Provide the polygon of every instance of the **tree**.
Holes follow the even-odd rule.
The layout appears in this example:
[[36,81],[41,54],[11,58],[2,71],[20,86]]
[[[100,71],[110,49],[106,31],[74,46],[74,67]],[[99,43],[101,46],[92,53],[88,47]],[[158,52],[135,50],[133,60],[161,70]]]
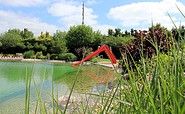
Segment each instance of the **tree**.
[[133,27],[132,29],[131,27],[131,35],[134,36],[135,36],[134,31]]
[[0,41],[2,44],[2,48],[5,52],[6,53],[14,53],[16,49],[16,52],[21,52],[25,47],[23,41],[22,43],[22,38],[20,32],[20,30],[18,29],[11,29],[9,30],[7,31],[9,32],[5,32],[2,36],[0,40]]
[[185,40],[185,27],[184,26],[180,26],[178,29],[174,28],[171,29],[173,30],[171,30],[174,38],[178,41]]
[[92,46],[93,49],[97,49],[98,46],[102,45],[103,37],[103,36],[100,31],[95,31],[94,34],[94,40]]
[[2,44],[0,41],[0,46],[1,48]]
[[18,29],[9,29],[7,33],[9,33],[17,35],[21,35],[21,31]]
[[54,32],[53,39],[58,39],[56,38],[63,39],[66,37],[67,32],[63,31],[57,30],[55,34]]
[[[4,35],[0,34],[0,42],[2,38],[3,36]],[[0,47],[2,47],[2,42],[1,42],[0,43]]]
[[42,31],[39,37],[38,35],[38,39],[41,40],[51,40],[52,38],[52,36],[48,33],[50,32],[43,33]]
[[59,54],[67,52],[66,42],[65,35],[66,37],[66,32],[58,31],[57,30],[55,34],[54,32],[53,38],[50,42],[49,46],[47,47],[51,47],[49,49],[49,53],[54,54]]
[[121,37],[116,36],[118,37],[112,36],[105,36],[102,42],[104,43],[102,44],[105,44],[112,48],[112,50],[114,54],[116,57],[117,58],[121,58],[121,54],[119,50],[119,48],[121,45],[125,45],[125,44],[129,43],[129,42],[131,38],[129,37],[125,37],[119,36]]
[[80,25],[76,26],[70,27],[70,29],[67,34],[66,37],[66,41],[68,42],[66,42],[69,49],[72,49],[81,47],[85,46],[86,47],[90,47],[94,40],[94,34],[93,29],[89,26],[83,25]]
[[130,34],[126,29],[125,32],[124,36],[130,36]]
[[26,28],[25,27],[23,31],[20,32],[22,33],[20,33],[23,39],[27,39],[34,38],[34,36],[33,32],[30,31]]
[[45,52],[47,51],[47,47],[45,46],[43,42],[36,42],[34,45],[35,50],[36,52],[40,51]]
[[112,29],[108,29],[108,36],[113,36],[114,35],[114,31]]
[[120,28],[116,28],[115,31],[114,37],[115,35],[115,37],[122,36],[121,31],[121,29]]

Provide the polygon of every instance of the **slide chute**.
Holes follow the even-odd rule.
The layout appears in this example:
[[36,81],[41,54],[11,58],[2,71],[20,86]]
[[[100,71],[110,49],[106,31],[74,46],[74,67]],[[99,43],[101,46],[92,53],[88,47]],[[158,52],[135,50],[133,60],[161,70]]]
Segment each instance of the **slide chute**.
[[104,45],[102,46],[97,50],[86,57],[80,61],[76,62],[73,63],[72,66],[75,66],[84,62],[88,60],[94,56],[95,56],[101,52],[105,51],[107,55],[108,55],[111,60],[113,64],[116,64],[116,59],[113,53],[112,53],[107,45]]

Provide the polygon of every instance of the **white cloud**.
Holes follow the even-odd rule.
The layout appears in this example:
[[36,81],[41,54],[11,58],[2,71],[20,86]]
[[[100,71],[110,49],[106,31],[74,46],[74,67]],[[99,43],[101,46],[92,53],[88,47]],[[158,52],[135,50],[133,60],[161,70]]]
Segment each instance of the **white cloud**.
[[97,1],[95,0],[87,0],[87,2],[86,3],[90,5],[97,4]]
[[2,33],[8,30],[8,29],[17,28],[21,30],[24,30],[22,29],[27,28],[32,31],[35,35],[36,36],[38,36],[43,30],[43,32],[47,31],[51,33],[49,34],[52,34],[56,32],[56,30],[57,30],[61,29],[57,27],[58,26],[48,24],[44,22],[43,22],[37,18],[30,17],[10,11],[6,11],[0,10],[0,16],[1,14],[0,23],[0,33]]
[[95,31],[101,31],[101,33],[107,35],[108,33],[108,29],[113,29],[113,31],[116,27],[115,26],[107,25],[95,24],[97,25],[94,25],[92,26]]
[[[56,16],[60,17],[60,22],[66,27],[72,26],[74,25],[78,25],[82,23],[82,5],[83,4],[69,1],[61,1],[63,2],[58,2],[51,5],[51,6],[48,10],[48,12],[54,16]],[[92,9],[90,8],[85,7],[84,12],[85,12],[84,16],[85,14],[85,24],[90,25],[96,24],[98,22],[96,21],[97,15],[94,14]]]
[[31,6],[42,5],[47,3],[49,1],[47,0],[0,0],[0,5],[15,6],[27,6],[25,7]]
[[[82,23],[82,1],[81,3],[72,1],[62,0],[63,1],[59,1],[51,5],[51,7],[49,7],[48,12],[54,16],[56,16],[60,18],[60,23],[64,25],[67,30],[70,26],[79,25]],[[100,30],[102,34],[107,34],[107,30],[110,28],[116,28],[110,25],[103,25],[99,24],[97,20],[98,16],[95,14],[94,13],[92,8],[85,7],[84,12],[84,22],[86,25],[90,25],[95,31]],[[91,4],[91,5],[96,3],[96,1],[94,0],[87,0],[87,4]]]
[[107,16],[111,19],[115,19],[115,20],[119,21],[122,26],[127,27],[138,29],[145,28],[152,24],[152,19],[155,25],[155,23],[160,23],[164,26],[170,28],[173,26],[172,22],[167,14],[167,12],[168,12],[176,23],[178,26],[180,21],[180,16],[182,19],[182,15],[180,15],[180,13],[177,8],[176,5],[183,11],[181,12],[185,12],[185,5],[181,4],[183,3],[178,2],[175,0],[164,0],[160,2],[144,2],[134,3],[127,5],[111,8]]
[[[6,5],[19,7],[22,6],[28,7],[31,6],[35,6],[41,4],[50,2],[51,4],[47,9],[50,14],[58,18],[58,22],[62,24],[62,29],[63,30],[68,30],[70,26],[79,25],[82,23],[82,2],[71,0],[45,0],[20,0],[15,2],[15,0],[7,0],[4,2],[0,1],[0,5]],[[33,17],[29,16],[22,11],[18,13],[14,11],[10,11],[0,10],[0,16],[1,14],[0,23],[1,28],[0,29],[0,33],[2,33],[10,29],[14,28],[18,28],[22,30],[25,28],[27,28],[33,32],[37,36],[39,35],[41,31],[47,31],[51,33],[51,34],[55,32],[57,30],[61,29],[55,25],[48,24],[45,22],[43,22],[38,18]],[[95,30],[100,30],[103,34],[107,34],[107,30],[110,28],[116,28],[114,27],[109,25],[105,25],[99,24],[97,20],[98,16],[94,13],[92,8],[85,7],[85,23],[86,25],[90,25]],[[97,3],[96,0],[86,0],[85,3],[86,4],[92,5]]]

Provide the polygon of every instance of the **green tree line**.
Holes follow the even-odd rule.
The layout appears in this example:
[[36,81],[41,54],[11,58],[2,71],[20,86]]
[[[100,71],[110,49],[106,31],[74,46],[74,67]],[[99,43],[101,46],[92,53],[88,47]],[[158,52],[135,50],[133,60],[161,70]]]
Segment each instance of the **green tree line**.
[[[100,46],[105,44],[111,47],[111,48],[117,59],[121,58],[120,47],[121,46],[131,45],[133,39],[136,39],[136,35],[137,31],[133,29],[129,31],[123,31],[119,28],[113,29],[108,29],[107,31],[107,35],[103,35],[100,31],[94,31],[91,26],[83,25],[78,25],[76,26],[71,26],[69,30],[70,31],[62,31],[58,30],[52,35],[48,32],[41,32],[39,36],[37,37],[34,36],[34,33],[26,28],[24,30],[16,29],[10,29],[0,35],[0,50],[1,54],[8,54],[23,53],[25,59],[26,58],[31,58],[48,59],[52,59],[67,60],[71,61],[79,59],[81,59],[83,55],[84,51],[90,50],[89,51],[89,52],[94,51]],[[174,28],[171,31],[176,39],[177,40],[179,40],[179,34],[184,38],[185,31],[184,26],[180,26],[178,30]],[[107,56],[104,53],[105,57]],[[180,30],[180,32],[176,32]]]

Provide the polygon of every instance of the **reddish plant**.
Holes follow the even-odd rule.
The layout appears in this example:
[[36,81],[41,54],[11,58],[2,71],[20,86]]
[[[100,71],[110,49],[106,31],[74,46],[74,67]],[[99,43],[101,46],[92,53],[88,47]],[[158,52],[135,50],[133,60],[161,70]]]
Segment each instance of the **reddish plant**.
[[150,58],[154,55],[156,54],[157,50],[161,52],[166,52],[170,50],[169,46],[173,44],[173,43],[170,39],[170,35],[168,30],[165,28],[160,26],[160,24],[156,24],[158,25],[152,27],[148,29],[148,31],[145,30],[141,31],[142,30],[136,31],[135,29],[134,34],[134,39],[132,41],[132,45],[124,46],[122,45],[120,48],[121,52],[125,55],[126,55],[127,60],[131,62],[133,59],[136,63],[137,62],[142,58],[140,57]]

